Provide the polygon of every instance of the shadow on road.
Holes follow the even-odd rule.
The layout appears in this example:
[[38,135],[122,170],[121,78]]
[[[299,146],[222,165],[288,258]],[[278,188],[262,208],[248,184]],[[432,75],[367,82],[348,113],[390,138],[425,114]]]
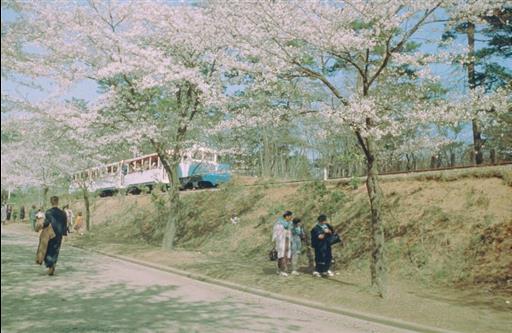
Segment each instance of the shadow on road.
[[[260,315],[255,311],[257,307],[226,298],[219,301],[192,301],[171,295],[179,287],[172,285],[132,285],[102,279],[102,258],[85,258],[86,254],[71,248],[64,248],[59,259],[56,276],[48,277],[44,269],[34,264],[35,244],[27,243],[7,235],[2,235],[1,278],[2,297],[1,310],[1,322],[2,332],[96,332],[201,332],[238,332],[249,331],[247,326],[250,321],[250,331],[257,332],[277,331],[272,321],[276,319]],[[296,331],[299,327],[288,325],[288,331]]]

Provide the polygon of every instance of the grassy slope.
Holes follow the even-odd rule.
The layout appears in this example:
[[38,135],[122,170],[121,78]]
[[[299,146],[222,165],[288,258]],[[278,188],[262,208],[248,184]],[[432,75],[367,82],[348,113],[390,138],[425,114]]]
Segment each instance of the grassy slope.
[[[504,302],[511,293],[512,267],[511,243],[512,237],[511,173],[509,169],[419,175],[414,177],[389,177],[381,184],[385,197],[384,217],[386,236],[386,254],[389,265],[389,298],[383,301],[375,299],[369,291],[368,252],[368,205],[364,185],[355,190],[342,182],[318,183],[295,185],[244,187],[233,185],[216,192],[187,193],[184,197],[189,217],[179,226],[178,251],[170,255],[162,253],[157,247],[161,238],[161,228],[166,210],[159,197],[153,196],[98,199],[95,203],[95,223],[101,222],[92,233],[77,242],[125,253],[129,252],[139,257],[291,295],[325,299],[327,303],[347,305],[357,309],[465,331],[498,330],[505,328],[506,312],[511,307]],[[322,212],[331,216],[331,222],[347,241],[344,247],[334,247],[339,275],[331,281],[314,282],[307,276],[282,281],[274,276],[274,265],[265,258],[270,246],[270,234],[273,221],[285,209],[290,209],[305,221],[308,229],[313,225],[315,217]],[[241,222],[236,226],[230,225],[229,218],[234,212],[240,216]],[[476,288],[483,286],[486,291],[500,291],[492,295],[484,294]],[[482,320],[481,313],[485,309],[488,320]],[[307,259],[303,256],[302,262],[306,265]]]

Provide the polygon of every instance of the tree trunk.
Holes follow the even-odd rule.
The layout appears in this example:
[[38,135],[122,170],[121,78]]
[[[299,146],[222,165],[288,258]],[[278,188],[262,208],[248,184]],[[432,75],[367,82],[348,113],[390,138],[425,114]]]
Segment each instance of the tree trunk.
[[[159,153],[160,160],[161,160],[169,180],[169,188],[167,192],[168,196],[170,210],[167,219],[164,231],[164,234],[162,242],[162,249],[167,250],[172,250],[174,246],[177,228],[177,225],[181,219],[182,207],[180,199],[179,190],[178,168],[179,166],[179,153],[174,153],[178,156],[171,156],[170,162],[163,153]],[[179,152],[179,148],[175,150]]]
[[49,190],[49,187],[47,186],[43,186],[43,201],[41,207],[42,205],[43,209],[47,206],[47,198]]
[[169,204],[170,202],[170,208],[165,227],[164,232],[162,243],[162,249],[170,251],[174,248],[177,228],[177,226],[181,218],[181,213],[182,209],[181,202],[179,196],[179,188],[171,186],[168,192]]
[[85,206],[85,212],[86,230],[89,231],[90,231],[90,215],[91,217],[90,210],[90,206],[89,193],[86,187],[82,188],[82,192]]
[[456,156],[455,152],[451,151],[450,152],[450,167],[455,167],[456,161]]
[[371,262],[370,266],[371,272],[371,282],[379,297],[385,297],[385,272],[386,274],[384,258],[384,231],[381,216],[382,194],[378,181],[378,168],[374,153],[375,149],[373,139],[366,139],[367,145],[367,167],[368,172],[366,185],[370,202],[371,216],[370,227],[372,243],[371,246]]
[[490,152],[490,157],[492,165],[493,164],[497,164],[496,153],[496,152],[495,148],[492,148]]
[[315,269],[315,264],[313,252],[311,245],[310,236],[306,231],[305,236],[305,242],[304,242],[306,246],[306,253],[308,260],[308,270],[309,272],[313,272]]
[[[468,75],[469,89],[474,90],[476,86],[475,67],[475,62],[474,58],[475,52],[475,26],[472,22],[468,22],[467,31],[468,44],[470,59],[467,67],[468,69]],[[474,162],[478,165],[483,163],[483,158],[482,145],[483,143],[481,135],[481,121],[476,117],[472,120],[473,140],[474,146],[475,158]]]

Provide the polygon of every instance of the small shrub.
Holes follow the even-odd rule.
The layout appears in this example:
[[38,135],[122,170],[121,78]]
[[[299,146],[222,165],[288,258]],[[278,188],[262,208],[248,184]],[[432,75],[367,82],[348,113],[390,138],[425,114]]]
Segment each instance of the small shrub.
[[350,180],[350,185],[353,190],[357,190],[361,184],[360,178],[353,176],[352,177]]

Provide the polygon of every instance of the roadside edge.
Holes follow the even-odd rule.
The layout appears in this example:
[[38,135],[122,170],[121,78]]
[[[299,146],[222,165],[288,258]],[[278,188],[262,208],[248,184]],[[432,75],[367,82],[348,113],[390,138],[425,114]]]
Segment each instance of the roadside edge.
[[117,254],[106,252],[101,250],[93,249],[72,245],[72,247],[85,251],[94,252],[105,256],[143,266],[175,274],[199,281],[212,284],[262,297],[269,298],[311,308],[355,318],[397,328],[409,330],[424,333],[459,333],[461,332],[433,327],[377,315],[352,310],[340,307],[335,308],[319,303],[254,288],[249,287],[235,283],[217,279],[197,273],[195,273],[134,258]]

